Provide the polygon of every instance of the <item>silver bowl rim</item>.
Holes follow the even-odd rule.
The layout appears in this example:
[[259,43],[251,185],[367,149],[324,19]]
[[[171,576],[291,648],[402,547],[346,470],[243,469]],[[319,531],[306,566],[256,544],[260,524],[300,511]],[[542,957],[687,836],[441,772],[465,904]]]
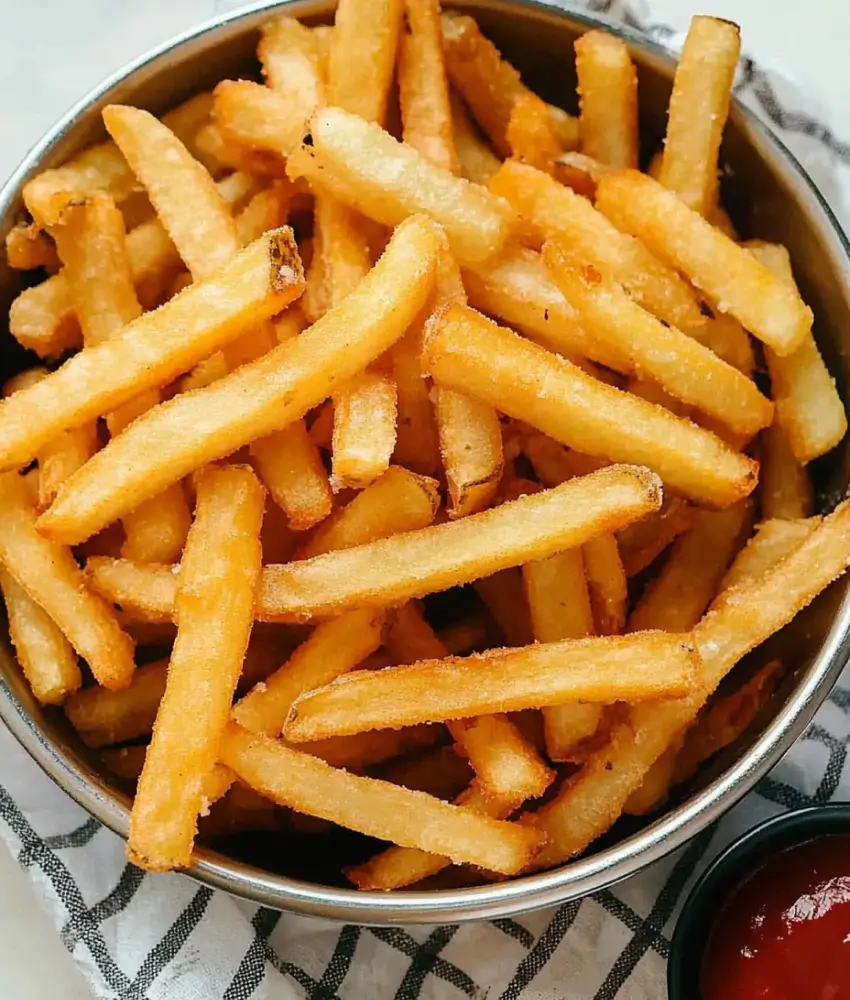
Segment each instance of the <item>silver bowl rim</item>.
[[[612,846],[552,870],[486,886],[455,890],[374,892],[333,888],[284,876],[270,874],[207,849],[197,849],[195,862],[183,872],[197,881],[269,907],[327,919],[375,925],[403,923],[446,923],[508,916],[586,896],[635,874],[678,848],[722,816],[762,778],[801,735],[837,679],[850,654],[850,593],[846,594],[817,657],[802,675],[790,698],[748,751],[733,765],[694,796],[643,829]],[[195,26],[150,50],[110,76],[76,103],[30,151],[0,191],[0,221],[6,218],[23,185],[49,151],[76,123],[81,114],[102,103],[111,90],[155,61],[215,33],[229,37],[258,25],[269,12],[287,7],[296,16],[308,17],[328,12],[334,0],[264,0]],[[86,777],[73,759],[50,742],[0,675],[0,718],[43,771],[82,807],[125,840],[129,829],[128,797]],[[844,270],[850,287],[850,244],[835,216],[807,172],[779,138],[735,97],[731,112],[751,143],[768,161],[783,168],[785,180],[797,182],[794,196],[806,202],[810,214],[819,221],[820,237]],[[656,64],[675,65],[674,53],[626,26],[577,8],[553,6],[538,0],[460,0],[457,5],[470,10],[531,8],[543,19],[565,19],[615,34]]]

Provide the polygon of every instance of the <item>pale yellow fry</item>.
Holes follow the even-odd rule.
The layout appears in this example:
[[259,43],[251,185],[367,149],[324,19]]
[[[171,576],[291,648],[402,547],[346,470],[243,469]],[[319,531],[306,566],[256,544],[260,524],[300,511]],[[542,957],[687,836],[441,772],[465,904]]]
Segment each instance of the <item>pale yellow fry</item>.
[[164,226],[196,281],[208,278],[232,258],[240,247],[232,217],[211,176],[169,129],[147,112],[127,106],[109,105],[103,111],[104,123],[135,174],[144,186]]
[[326,288],[324,294],[326,301],[325,308],[331,308],[340,304],[346,296],[353,291],[368,271],[371,264],[368,242],[361,226],[359,214],[327,194],[318,193],[315,199],[314,222],[316,243],[314,247],[314,254],[318,253],[322,261],[320,272]]
[[731,313],[748,330],[780,355],[792,354],[811,330],[812,314],[796,292],[789,288],[749,254],[681,201],[678,197],[647,176],[634,171],[621,171],[602,178],[597,189],[597,207],[618,227],[642,239],[651,250],[687,276],[720,312]]
[[641,784],[629,796],[623,808],[624,814],[640,816],[651,813],[666,800],[672,780],[676,759],[684,738],[680,735],[673,740],[665,751],[655,762],[645,775]]
[[621,461],[644,463],[672,486],[697,500],[725,507],[753,490],[756,482],[756,464],[731,450],[715,436],[654,406],[595,380],[570,363],[547,352],[468,309],[452,306],[435,319],[423,349],[423,366],[439,384],[465,392],[583,452]]
[[580,109],[580,132],[582,152],[607,165],[617,168],[638,168],[638,128],[637,73],[626,45],[622,40],[602,31],[588,31],[575,41],[576,67]]
[[272,172],[277,173],[282,167],[281,157],[286,157],[294,149],[304,133],[306,119],[313,108],[289,100],[277,91],[246,80],[233,81],[225,80],[218,84],[214,92],[213,120],[223,136],[252,153],[270,156]]
[[476,184],[487,185],[501,163],[470,119],[465,106],[456,93],[451,90],[450,99],[452,122],[452,137],[461,175]]
[[267,85],[282,95],[296,107],[305,109],[305,114],[325,102],[321,46],[315,32],[291,17],[281,14],[263,24],[261,39],[257,51]]
[[636,631],[654,628],[684,631],[694,627],[717,591],[721,580],[737,550],[752,513],[752,505],[745,501],[720,512],[700,512],[693,527],[675,541],[671,554],[658,575],[650,582],[628,620],[628,631]]
[[[494,45],[483,36],[473,17],[452,13],[443,13],[441,20],[444,54],[448,73],[478,122],[491,139],[497,152],[504,157],[510,154],[506,132],[513,106],[519,97],[530,93],[522,82],[516,69],[503,59]],[[550,105],[549,112],[563,148],[577,148],[579,141],[579,124],[577,119]]]
[[250,733],[232,724],[227,729],[221,745],[221,759],[247,784],[275,802],[382,839],[448,856],[455,862],[477,864],[509,874],[525,865],[542,842],[539,835],[529,838],[522,835],[530,832],[512,824],[491,819],[443,802],[428,795],[375,779],[357,776],[331,767],[316,758],[289,748],[266,737]]
[[611,635],[621,633],[625,628],[628,599],[626,576],[615,535],[607,534],[591,540],[582,547],[585,574],[590,593],[597,635]]
[[289,526],[296,531],[305,531],[329,516],[332,508],[332,495],[329,481],[320,453],[307,432],[303,420],[297,420],[282,430],[252,443],[250,452],[259,474],[274,499],[287,515]]
[[455,149],[452,128],[452,114],[442,47],[439,0],[405,0],[404,7],[405,20],[399,41],[398,65],[397,69],[400,107],[403,125],[403,140],[431,162],[455,174],[461,173]]
[[416,323],[413,329],[394,346],[391,356],[393,377],[397,391],[397,421],[394,460],[403,466],[419,474],[432,476],[436,473],[440,463],[440,453],[435,416],[438,411],[437,403],[432,403],[432,395],[435,391],[422,374],[420,361],[421,343],[421,330]]
[[286,164],[289,178],[303,177],[369,217],[391,227],[418,211],[428,214],[444,227],[454,251],[460,261],[480,261],[498,251],[508,237],[513,221],[513,211],[485,189],[432,164],[411,147],[403,145],[378,126],[335,107],[314,112],[309,121],[309,141],[295,149]]
[[302,292],[303,278],[292,232],[287,227],[268,234],[240,253],[209,280],[192,286],[155,312],[142,315],[109,340],[76,355],[40,383],[4,402],[0,408],[0,466],[7,468],[25,465],[54,434],[108,412],[146,389],[162,385],[209,354],[247,326],[278,312]]
[[740,29],[736,24],[716,18],[698,15],[693,17],[678,63],[669,105],[667,130],[659,179],[660,183],[674,192],[692,209],[704,216],[709,216],[717,199],[718,179],[718,154],[730,104],[733,83],[740,53]]
[[822,521],[818,516],[799,520],[786,520],[775,518],[763,522],[757,526],[756,531],[735,559],[720,583],[718,594],[732,587],[739,587],[747,583],[756,581],[770,569],[802,544]]
[[634,701],[682,696],[692,691],[695,681],[695,652],[685,636],[654,632],[621,637],[590,638],[499,650],[457,659],[430,660],[376,672],[360,671],[301,697],[294,704],[283,734],[293,742],[378,728],[393,728],[429,721],[465,718],[475,715],[586,701],[607,703],[618,700]]
[[75,652],[63,633],[48,614],[28,595],[5,565],[0,564],[0,588],[5,604],[9,633],[19,665],[37,701],[43,704],[58,705],[81,686],[82,677]]
[[367,486],[388,469],[396,443],[397,391],[395,381],[377,371],[366,371],[347,382],[342,390],[334,393],[334,422],[332,456],[332,482],[335,489],[350,487],[361,489]]
[[642,308],[615,281],[606,280],[599,271],[574,259],[565,245],[552,242],[544,245],[543,258],[565,298],[575,308],[588,335],[608,344],[613,350],[629,357],[642,377],[653,379],[675,398],[719,420],[736,433],[752,436],[773,421],[773,404],[761,394],[753,382],[710,350],[672,326],[666,325]]
[[788,519],[808,518],[814,510],[813,491],[807,468],[796,460],[780,425],[776,423],[762,433],[761,492],[762,514],[765,519],[779,518]]
[[282,621],[334,614],[349,607],[368,606],[383,607],[488,576],[500,570],[546,556],[622,526],[658,508],[661,500],[659,479],[643,468],[615,466],[535,496],[528,496],[469,517],[300,562],[267,567],[259,602],[261,615]]
[[420,476],[398,466],[392,466],[371,485],[354,497],[349,504],[332,514],[296,552],[295,558],[301,560],[335,550],[342,550],[408,531],[418,530],[432,524],[440,503],[437,481]]
[[342,108],[368,121],[383,124],[394,73],[404,0],[341,0],[335,13],[334,26],[328,58],[328,102]]
[[319,625],[304,642],[280,668],[258,684],[233,706],[232,718],[246,729],[273,737],[280,734],[294,700],[305,692],[328,683],[356,667],[370,654],[380,647],[382,639],[383,612],[371,610],[353,611]]
[[[278,430],[299,418],[398,339],[421,308],[431,289],[440,234],[429,221],[417,216],[398,228],[385,254],[356,290],[308,331],[204,389],[179,396],[145,415],[113,441],[68,484],[42,523],[42,529],[79,539],[90,535],[145,499],[208,461],[230,454],[246,443]],[[187,300],[194,285],[174,301]],[[145,462],[138,461],[139,445],[144,449]],[[134,455],[132,465],[123,455]]]
[[556,162],[563,151],[546,103],[532,93],[524,93],[517,98],[512,108],[506,131],[506,138],[513,158],[549,174],[554,170]]
[[[843,439],[847,431],[847,415],[835,384],[821,356],[813,336],[810,331],[793,353],[783,358],[766,347],[765,355],[771,380],[771,388],[776,407],[776,419],[798,462],[804,464],[828,452]],[[748,244],[749,252],[798,295],[788,252],[783,246],[774,244]]]
[[[265,499],[264,490],[249,468],[234,466],[204,470],[196,480],[197,498],[195,518],[188,537],[180,571],[175,602],[175,615],[178,629],[169,664],[166,684],[131,814],[127,851],[130,861],[149,870],[165,870],[189,864],[199,815],[205,807],[202,784],[217,762],[218,744],[225,727],[253,625],[253,606],[261,565],[260,533]],[[186,725],[187,713],[193,718],[191,726]]]
[[13,472],[0,476],[0,561],[33,601],[50,616],[78,653],[86,660],[98,682],[107,687],[117,689],[129,685],[134,668],[132,639],[121,630],[114,613],[103,600],[89,591],[82,573],[69,549],[45,538],[35,529],[36,513],[25,478]]

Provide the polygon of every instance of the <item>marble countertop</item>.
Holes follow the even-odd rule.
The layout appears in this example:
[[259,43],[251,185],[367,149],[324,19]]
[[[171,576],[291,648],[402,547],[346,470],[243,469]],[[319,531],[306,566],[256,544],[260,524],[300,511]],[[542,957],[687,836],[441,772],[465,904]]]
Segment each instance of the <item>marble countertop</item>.
[[[0,37],[0,113],[3,123],[3,141],[0,145],[0,183],[10,174],[28,148],[75,102],[103,78],[154,45],[179,32],[241,4],[220,0],[93,0],[30,0],[4,4],[4,29]],[[850,6],[830,0],[810,0],[804,7],[786,0],[651,0],[651,18],[683,31],[692,12],[704,12],[731,18],[741,24],[745,50],[767,67],[781,72],[806,95],[808,105],[841,139],[850,139],[850,73],[846,65],[846,40],[850,26]],[[30,884],[0,843],[0,995],[6,1000],[43,1000],[48,997],[66,1000],[90,1000],[91,994],[46,916],[40,910]],[[645,13],[648,7],[640,0],[636,3]]]

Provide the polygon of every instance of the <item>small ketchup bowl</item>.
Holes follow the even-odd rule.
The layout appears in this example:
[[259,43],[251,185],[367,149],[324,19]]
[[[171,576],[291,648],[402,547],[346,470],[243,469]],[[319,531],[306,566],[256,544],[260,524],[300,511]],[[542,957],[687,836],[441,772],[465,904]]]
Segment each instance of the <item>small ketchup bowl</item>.
[[768,820],[747,832],[716,858],[695,885],[684,904],[672,939],[668,970],[668,1000],[740,1000],[757,997],[766,1000],[850,1000],[850,803],[838,803],[793,811]]

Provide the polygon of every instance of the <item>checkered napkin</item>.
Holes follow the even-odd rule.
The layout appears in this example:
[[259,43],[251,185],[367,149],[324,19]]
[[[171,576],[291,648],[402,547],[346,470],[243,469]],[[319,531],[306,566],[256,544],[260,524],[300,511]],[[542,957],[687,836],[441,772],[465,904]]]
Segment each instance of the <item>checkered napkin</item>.
[[[699,871],[726,843],[757,822],[785,809],[850,797],[850,768],[846,763],[850,734],[850,667],[807,732],[767,779],[716,826],[703,832],[680,851],[624,883],[584,899],[515,919],[435,927],[369,928],[301,918],[245,903],[176,875],[147,875],[126,862],[122,842],[53,786],[4,729],[0,728],[0,834],[33,882],[63,941],[88,977],[94,996],[111,1000],[296,1000],[457,1000],[462,997],[535,1000],[657,1000],[665,995],[665,966],[678,905]],[[739,95],[777,130],[813,175],[840,216],[842,195],[850,191],[850,148],[838,142],[816,118],[800,111],[800,95],[744,58],[738,86]],[[587,6],[624,22],[675,48],[683,39],[634,8],[599,0]]]

